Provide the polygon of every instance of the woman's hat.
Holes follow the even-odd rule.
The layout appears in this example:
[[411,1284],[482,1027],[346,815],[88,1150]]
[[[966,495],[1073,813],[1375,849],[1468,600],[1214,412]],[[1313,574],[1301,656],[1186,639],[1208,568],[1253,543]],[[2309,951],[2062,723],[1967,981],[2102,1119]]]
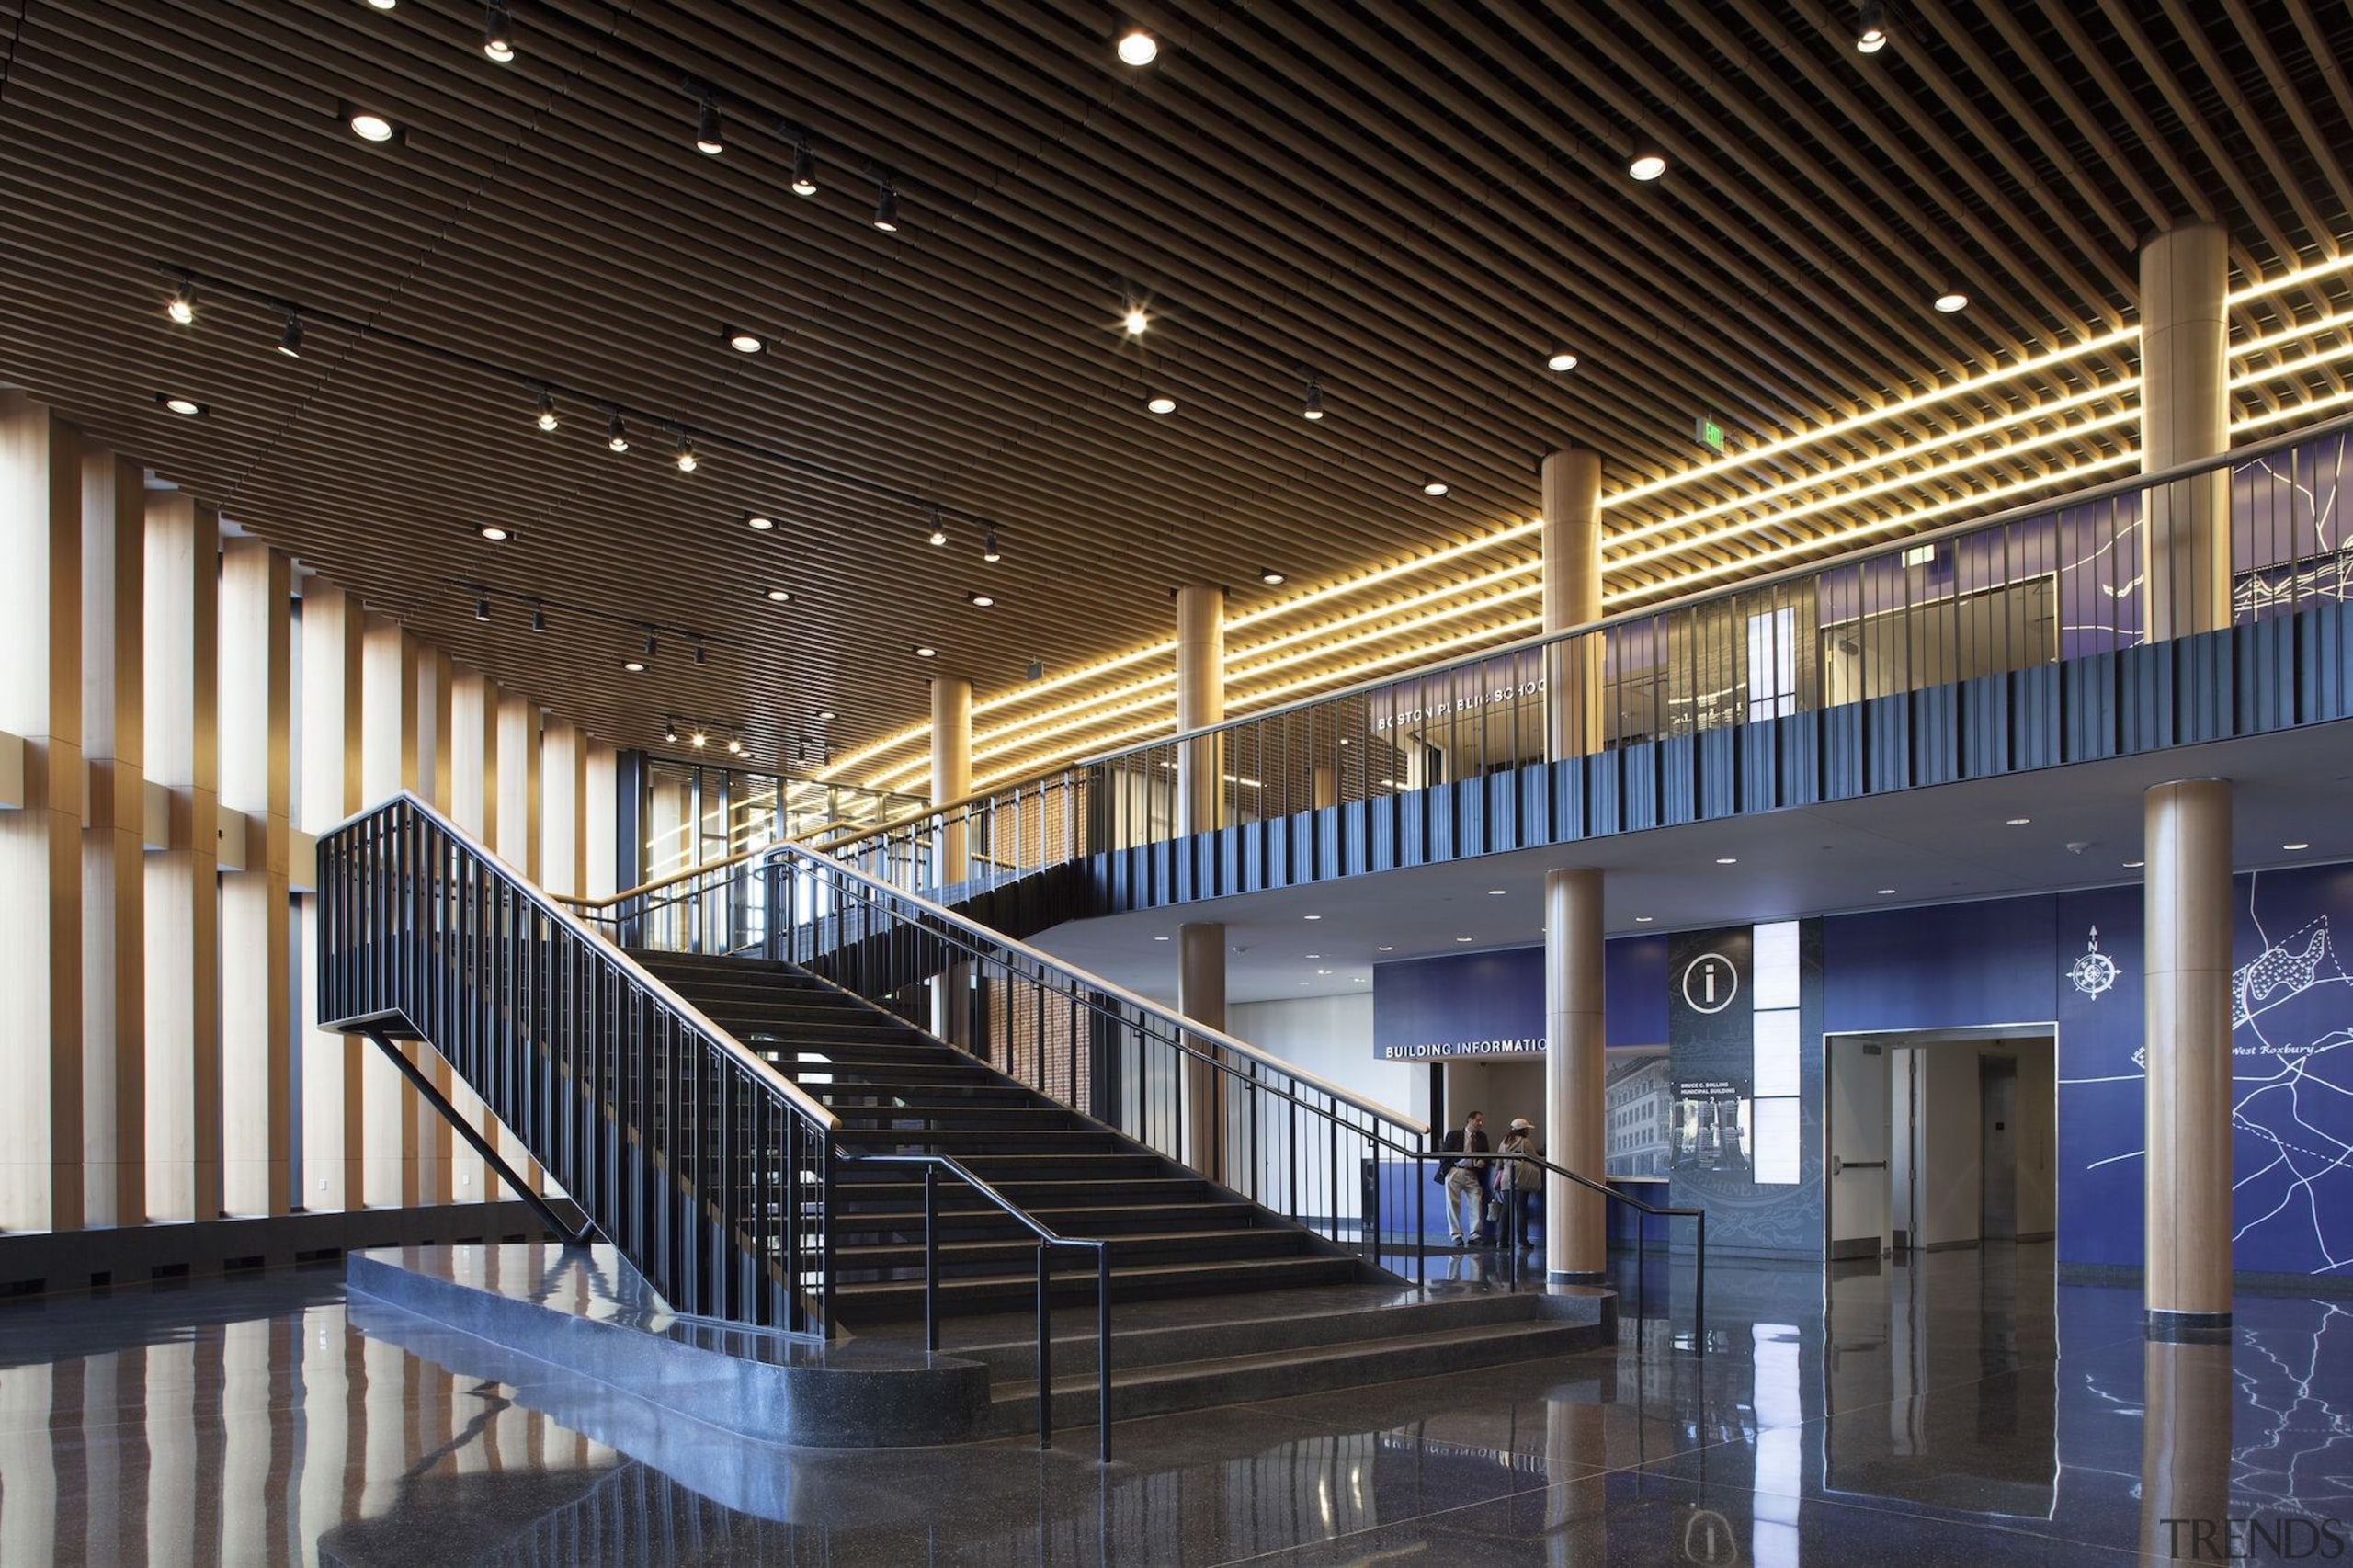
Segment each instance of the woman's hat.
[[1515,1118],[1509,1125],[1511,1131],[1533,1131],[1533,1124],[1525,1118]]

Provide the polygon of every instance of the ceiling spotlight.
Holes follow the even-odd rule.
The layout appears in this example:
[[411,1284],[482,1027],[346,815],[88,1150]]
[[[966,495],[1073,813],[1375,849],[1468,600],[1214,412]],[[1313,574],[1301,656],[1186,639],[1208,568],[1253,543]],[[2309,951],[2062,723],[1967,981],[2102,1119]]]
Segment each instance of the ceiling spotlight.
[[1124,315],[1123,322],[1126,332],[1131,335],[1139,335],[1144,333],[1149,325],[1149,317],[1142,305],[1131,303]]
[[937,506],[929,508],[929,530],[927,536],[928,543],[935,547],[944,547],[948,542],[948,535]]
[[1150,64],[1155,60],[1158,51],[1157,41],[1152,35],[1140,28],[1131,28],[1118,39],[1117,52],[1121,62],[1132,67],[1141,67]]
[[975,591],[968,591],[967,596],[968,601],[976,608],[991,608],[995,602],[992,595]]
[[698,152],[708,156],[717,156],[725,152],[721,110],[715,97],[706,94],[699,109],[694,146]]
[[2308,842],[2287,842],[2281,846],[2282,849],[2289,852],[2299,852],[2308,850],[2311,846]]
[[740,353],[750,355],[761,353],[766,347],[765,341],[756,334],[740,329],[729,328],[722,334],[729,347]]
[[608,449],[615,453],[627,452],[630,445],[627,436],[625,423],[620,415],[615,411],[608,419]]
[[2006,819],[2006,825],[2015,826],[2028,825],[2032,818],[2022,816]]
[[835,711],[829,709],[824,709],[819,710],[815,716],[818,722],[828,722],[834,720],[836,716]]
[[559,427],[560,422],[552,396],[550,392],[543,391],[538,394],[536,423],[543,432],[555,432]]
[[694,643],[693,663],[698,666],[704,665],[707,662],[707,652],[704,644],[698,639]]
[[1506,896],[1507,890],[1501,888],[1488,889],[1488,896]]
[[1315,379],[1311,378],[1306,388],[1302,412],[1303,417],[1311,421],[1320,421],[1324,415],[1319,383]]
[[1637,145],[1629,162],[1628,172],[1631,177],[1639,182],[1652,182],[1661,177],[1667,168],[1667,159],[1662,152],[1647,142]]
[[483,524],[478,529],[480,537],[490,542],[505,542],[512,537],[510,530],[502,526],[494,524]]
[[657,649],[657,641],[654,633],[650,629],[646,635],[642,651],[642,660],[650,665],[655,656]]
[[1574,369],[1579,362],[1577,355],[1563,348],[1556,348],[1546,359],[1546,367],[1553,372],[1565,372]]
[[679,739],[678,728],[675,720],[667,720],[665,723],[664,737],[665,743],[676,744]]
[[983,558],[986,562],[995,562],[1001,560],[1001,551],[994,528],[991,524],[984,528]]
[[371,110],[347,108],[344,118],[349,130],[362,140],[371,143],[384,143],[395,140],[400,134],[399,128],[384,115]]
[[492,61],[502,64],[511,62],[516,55],[509,6],[501,0],[491,0],[487,6],[483,52]]
[[1458,936],[1454,940],[1460,944],[1467,944],[1472,941],[1474,937],[1468,936]]
[[487,622],[491,619],[490,603],[487,596],[478,597],[475,617],[478,622]]
[[183,278],[177,284],[166,308],[168,317],[177,324],[191,325],[195,318],[194,301],[195,287],[192,281]]
[[929,659],[937,656],[937,649],[928,645],[916,645],[912,648],[913,653],[917,658]]
[[770,603],[790,603],[793,597],[790,590],[779,586],[767,590],[766,597]]
[[706,732],[698,724],[691,733],[690,739],[691,745],[697,748],[701,748],[707,745],[708,738]]
[[1393,945],[1382,945],[1378,948],[1378,951],[1388,952],[1395,950]]
[[1646,915],[1634,916],[1634,921],[1638,924],[1651,924],[1655,917]]
[[535,633],[544,633],[547,630],[547,622],[544,607],[535,606],[530,623],[530,631]]
[[886,233],[896,233],[898,228],[898,199],[894,185],[886,182],[880,188],[873,222],[874,228]]
[[207,405],[187,397],[157,392],[154,395],[155,402],[168,411],[183,416],[200,416],[208,412]]
[[805,133],[796,135],[794,142],[793,171],[790,188],[797,197],[807,198],[816,195],[819,187],[813,177],[813,156]]
[[1286,574],[1270,567],[1262,566],[1257,573],[1258,580],[1263,584],[1269,585],[1280,585],[1288,580]]
[[2132,859],[2121,863],[2125,869],[2140,869],[2145,866],[2145,859]]
[[368,0],[369,4],[374,8],[383,11],[390,11],[395,7],[398,0]]
[[1150,413],[1156,415],[1166,415],[1174,413],[1177,406],[1175,398],[1165,393],[1152,393],[1146,400],[1145,406]]
[[1883,0],[1864,0],[1859,8],[1855,49],[1862,54],[1874,54],[1884,48],[1889,40]]
[[1737,857],[1720,857],[1715,858],[1715,863],[1719,865],[1733,865],[1737,863]]
[[277,351],[290,358],[300,358],[302,350],[303,328],[299,313],[289,312]]
[[1308,914],[1302,915],[1302,919],[1308,921],[1319,921],[1324,917],[1319,914]]
[[1947,290],[1937,296],[1933,302],[1934,309],[1942,313],[1955,313],[1966,309],[1970,302],[1969,297],[1961,291]]
[[1425,494],[1433,497],[1441,497],[1449,494],[1450,487],[1447,482],[1433,477],[1423,481],[1421,488]]
[[745,519],[747,526],[756,531],[770,531],[776,527],[775,520],[767,515],[756,513],[746,513]]
[[1893,896],[1897,890],[1891,888],[1883,888],[1876,890],[1877,896]]
[[738,733],[731,733],[727,744],[727,750],[733,755],[741,756],[745,749],[743,741]]
[[690,473],[696,472],[699,463],[691,438],[682,437],[677,445],[676,460],[676,466],[682,472]]

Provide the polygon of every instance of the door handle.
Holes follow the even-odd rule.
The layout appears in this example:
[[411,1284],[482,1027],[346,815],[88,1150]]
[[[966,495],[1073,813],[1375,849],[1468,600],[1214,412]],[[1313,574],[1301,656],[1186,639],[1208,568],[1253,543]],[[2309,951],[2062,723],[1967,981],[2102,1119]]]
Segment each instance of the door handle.
[[1847,1161],[1834,1154],[1832,1158],[1832,1174],[1835,1176],[1847,1170],[1874,1169],[1887,1169],[1889,1163],[1885,1158],[1865,1161]]

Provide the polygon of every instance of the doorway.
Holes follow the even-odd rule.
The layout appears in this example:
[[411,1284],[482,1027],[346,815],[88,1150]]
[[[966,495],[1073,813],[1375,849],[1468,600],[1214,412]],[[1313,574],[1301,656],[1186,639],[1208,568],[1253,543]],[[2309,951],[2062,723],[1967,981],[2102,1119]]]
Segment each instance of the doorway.
[[2056,1059],[2055,1026],[2020,1026],[1828,1036],[1825,1044],[1825,1260],[1835,1263],[2050,1240],[2055,1232]]

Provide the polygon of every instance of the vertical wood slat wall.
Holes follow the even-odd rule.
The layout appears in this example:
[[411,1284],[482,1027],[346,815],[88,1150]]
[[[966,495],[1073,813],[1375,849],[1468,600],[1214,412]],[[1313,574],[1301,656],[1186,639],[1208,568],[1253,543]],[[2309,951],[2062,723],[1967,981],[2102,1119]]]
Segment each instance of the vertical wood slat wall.
[[[310,867],[295,846],[404,787],[449,810],[518,869],[561,891],[611,891],[616,751],[494,685],[315,575],[296,584],[293,562],[186,493],[151,488],[135,459],[85,448],[74,429],[21,393],[0,391],[0,739],[24,749],[21,804],[0,804],[0,1233],[483,1200],[506,1195],[371,1046],[312,1028],[317,931]],[[462,1107],[483,1113],[434,1051],[420,1051],[428,1071]],[[542,1175],[501,1127],[500,1150],[537,1186]]]

